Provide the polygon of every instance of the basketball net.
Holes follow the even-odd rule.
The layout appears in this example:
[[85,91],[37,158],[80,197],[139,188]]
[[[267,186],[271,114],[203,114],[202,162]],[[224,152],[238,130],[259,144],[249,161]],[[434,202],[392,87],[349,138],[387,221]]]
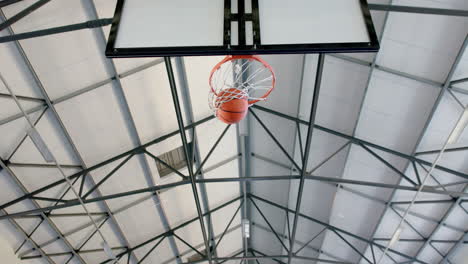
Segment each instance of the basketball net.
[[208,99],[211,110],[217,115],[218,110],[224,104],[233,100],[238,99],[247,100],[248,107],[258,102],[266,99],[273,89],[275,85],[275,75],[271,66],[263,60],[257,56],[241,55],[243,56],[227,56],[213,68],[209,78],[210,90]]

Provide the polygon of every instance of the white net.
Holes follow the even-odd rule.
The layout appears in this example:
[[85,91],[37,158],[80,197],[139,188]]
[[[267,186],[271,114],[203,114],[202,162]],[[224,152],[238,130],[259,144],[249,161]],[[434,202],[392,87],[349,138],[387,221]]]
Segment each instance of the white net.
[[249,59],[241,58],[237,59],[233,58],[228,60],[217,68],[216,67],[210,79],[210,84],[211,88],[208,100],[210,108],[216,113],[217,109],[223,104],[235,99],[247,99],[250,105],[259,101],[265,100],[269,92],[273,88],[275,81],[274,74],[269,66],[265,63],[253,58]]

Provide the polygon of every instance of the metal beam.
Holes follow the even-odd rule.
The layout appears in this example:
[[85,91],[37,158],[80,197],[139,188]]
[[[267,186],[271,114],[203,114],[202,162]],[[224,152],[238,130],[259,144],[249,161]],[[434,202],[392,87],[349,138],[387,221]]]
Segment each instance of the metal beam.
[[[47,215],[42,212],[41,215],[44,220],[56,234],[64,243],[78,259],[80,263],[85,264],[87,263],[81,257],[75,250],[72,245],[62,234],[58,228],[47,216]],[[0,159],[0,167],[2,167],[5,172],[10,176],[12,180],[18,187],[23,193],[28,193],[28,192],[27,188],[23,185],[10,168],[8,168]],[[32,205],[36,208],[40,209],[40,205],[34,200],[31,200]],[[0,217],[4,217],[5,215],[1,216]]]
[[[35,102],[40,103],[44,103],[44,99],[40,98],[25,96],[16,95],[16,98],[20,100],[27,101]],[[0,93],[0,97],[3,98],[7,98],[12,99],[12,96],[8,94],[2,93]]]
[[[119,106],[126,122],[127,128],[134,145],[137,146],[141,146],[142,144],[138,130],[130,109],[128,101],[124,92],[122,84],[119,77],[112,83],[115,85],[115,92],[120,96],[121,100],[119,100]],[[153,199],[156,210],[163,227],[167,230],[171,229],[167,215],[164,209],[163,203],[161,201],[158,193],[154,193]],[[144,176],[148,186],[155,186],[154,177],[149,165],[148,161],[144,155],[138,155],[138,158],[142,167]],[[101,28],[94,31],[98,44],[104,51],[107,43],[105,34],[103,29]],[[106,70],[110,76],[118,76],[117,70],[113,60],[110,60],[103,57]],[[89,5],[88,9],[92,18],[99,19],[99,17],[94,0],[82,0]],[[169,244],[175,256],[179,256],[179,251],[177,246],[173,237],[171,235],[168,239]],[[122,232],[120,232],[128,247],[130,247],[129,243]],[[136,255],[132,252],[129,253],[133,255],[135,260],[137,260]],[[176,263],[180,263],[179,259]]]
[[461,83],[468,82],[468,78],[463,78],[455,80],[454,80],[449,83],[452,85],[453,85]]
[[[299,213],[298,215],[303,218],[309,221],[316,223],[325,227],[330,230],[333,230],[349,236],[361,241],[371,244],[382,249],[386,247],[373,241],[352,233],[345,230],[329,224],[321,221],[313,217],[309,216]],[[250,193],[250,197],[283,210],[292,213],[297,212],[293,210],[261,197],[251,194]],[[389,249],[390,252],[418,263],[429,264],[428,263],[411,256],[405,254],[395,250]]]
[[252,109],[253,108],[249,108],[249,113],[251,113],[262,127],[269,136],[275,143],[283,153],[294,166],[297,170],[301,170],[301,168],[295,161],[282,145],[279,141],[273,134],[270,130],[263,122],[258,116]]
[[[286,255],[276,255],[274,256],[250,256],[244,257],[246,256],[238,257],[225,257],[213,259],[213,260],[217,261],[234,260],[249,261],[247,260],[264,260],[285,259],[289,257]],[[294,259],[305,261],[309,262],[316,261],[320,263],[343,264],[352,264],[349,262],[335,261],[331,260],[315,258],[305,257],[299,256],[295,256]],[[206,259],[195,261],[189,262],[185,262],[181,264],[189,264],[202,263],[206,261]]]
[[362,253],[351,243],[338,232],[336,230],[332,230],[333,234],[334,233],[343,241],[359,255],[360,255],[360,257],[366,260],[369,264],[374,264],[366,257],[365,257],[363,253]]
[[[459,242],[459,240],[432,240],[431,243],[451,244]],[[419,239],[403,239],[401,238],[397,241],[406,242],[424,242],[427,240],[423,238]],[[390,238],[373,238],[374,241],[389,241],[392,239]],[[468,241],[463,241],[462,239],[461,243],[468,243]]]
[[28,15],[51,1],[49,0],[40,0],[21,11],[16,14],[10,18],[1,23],[0,24],[0,31],[4,30]]
[[[183,58],[179,57],[175,59],[176,70],[177,69],[182,101],[184,105],[186,119],[188,124],[192,124],[195,120],[194,118],[189,86],[186,73],[185,63]],[[211,155],[230,127],[229,125],[226,128],[208,153],[203,161],[202,161],[198,143],[198,137],[195,126],[191,131],[192,145],[192,154],[195,159],[196,171],[194,175],[202,179],[205,178],[203,171],[203,168],[206,162]],[[207,215],[208,237],[209,242],[214,248],[213,251],[213,255],[216,259],[218,256],[217,251],[217,247],[214,246],[215,243],[213,239],[215,235],[213,229],[211,215]],[[205,184],[199,184],[202,203],[203,203],[204,211],[208,211],[210,210],[206,188]]]
[[[438,99],[437,100],[427,124],[421,135],[417,145],[418,147],[426,130],[427,126],[428,127],[434,113],[438,107],[444,93],[448,88],[453,77],[457,69],[459,64],[463,57],[468,46],[468,34],[467,34],[461,46],[453,64],[448,74]],[[430,242],[435,234],[443,227],[440,223],[431,233],[424,244],[419,248],[415,256],[417,257],[421,254],[424,249]],[[453,210],[457,207],[457,203],[462,199],[458,198],[450,207],[442,218],[440,222],[444,223]],[[468,184],[464,186],[463,192],[465,192],[468,190]],[[433,165],[429,163],[428,165]]]
[[[183,223],[178,225],[170,230],[164,232],[145,241],[118,254],[117,257],[120,257],[124,255],[129,253],[130,251],[134,251],[151,243],[159,239],[164,236],[168,236],[173,234],[176,231],[182,228],[187,226],[192,223],[199,221],[200,218],[197,216]],[[208,212],[206,212],[202,215],[205,216],[211,214],[223,208],[232,204],[237,201],[238,201],[243,198],[241,196],[230,200],[212,209]],[[110,262],[112,260],[107,260],[103,262],[100,263],[102,264]],[[206,243],[203,244],[206,246]]]
[[4,0],[0,1],[0,8],[1,8],[14,4],[18,2],[22,1],[24,0]]
[[371,67],[371,69],[374,64],[374,68],[383,72],[384,72],[397,76],[407,79],[415,81],[426,84],[435,88],[439,88],[443,87],[443,83],[438,82],[418,76],[403,72],[381,65],[356,58],[351,57],[341,54],[328,54],[327,56],[335,57],[336,58],[353,63],[363,66]]
[[[86,165],[71,137],[62,121],[60,116],[56,110],[47,92],[35,70],[28,58],[26,54],[19,41],[15,41],[14,43],[24,62],[32,76],[34,81],[39,89],[41,94],[44,99],[47,106],[53,115],[66,140],[71,148],[75,156],[78,160],[82,168],[87,169]],[[109,207],[105,201],[103,201],[102,205],[111,218],[115,228],[118,236],[120,235],[127,246],[130,244],[124,235],[116,219],[112,215],[112,213]],[[93,187],[95,185],[94,181],[92,177],[88,177],[90,183]],[[9,34],[13,36],[14,32],[11,27],[8,27]],[[100,189],[95,188],[96,193],[98,196],[102,195],[99,190]],[[85,177],[86,173],[82,176]]]
[[410,6],[391,5],[379,4],[367,4],[370,10],[380,11],[397,12],[409,13],[422,14],[441,15],[448,16],[460,16],[464,17],[468,16],[468,10],[443,9],[437,8],[416,7]]
[[[356,185],[403,190],[416,192],[418,188],[409,186],[401,185],[386,184],[377,182],[371,182],[330,177],[326,176],[307,175],[304,179],[323,182]],[[153,193],[184,185],[192,184],[190,180],[183,180],[177,182],[134,190],[120,193],[111,194],[83,200],[85,204],[125,197],[143,193]],[[302,177],[299,175],[277,175],[273,176],[257,176],[240,178],[236,177],[200,179],[195,180],[195,184],[205,183],[238,182],[274,181],[283,181],[298,180]],[[67,208],[79,205],[80,203],[75,199],[58,205],[45,207],[36,209],[12,213],[5,216],[0,216],[0,220],[11,218],[23,217],[26,215],[34,214],[63,208]],[[432,188],[424,188],[422,192],[439,194],[453,196],[468,197],[468,193],[435,190]]]
[[[226,235],[236,231],[239,231],[240,233],[241,224],[238,224],[228,229],[224,234]],[[188,254],[192,254],[194,250],[188,249],[185,251],[181,252],[179,257],[181,258],[186,255]],[[169,264],[176,260],[176,257],[174,257],[163,262],[160,264]],[[194,246],[194,248],[200,249],[205,246],[203,241],[202,243]],[[217,235],[212,239],[218,239],[223,235],[221,234]],[[241,254],[242,252],[238,253]]]
[[279,232],[276,232],[271,224],[263,213],[262,211],[255,202],[251,198],[252,203],[257,210],[260,214],[261,216],[272,232],[278,240],[281,245],[285,251],[289,253],[290,251],[283,242],[278,233]]
[[[354,137],[348,135],[325,127],[318,125],[314,125],[314,128],[325,132],[348,140],[355,144],[362,144],[388,153],[394,155],[401,157],[410,161],[414,161],[428,166],[433,165],[429,162],[418,158],[413,155],[410,155],[394,150],[388,148],[371,142]],[[277,111],[256,105],[251,107],[254,108],[295,122],[299,122],[301,124],[306,125],[310,124],[308,122],[285,114],[281,113]],[[468,174],[448,168],[443,166],[437,165],[436,169],[458,176],[463,178],[468,179]]]
[[[328,252],[324,250],[314,247],[308,244],[309,242],[304,243],[304,242],[297,240],[293,242],[302,247],[297,251],[296,250],[295,257],[297,254],[297,252],[299,252],[306,248],[313,251],[331,258],[341,261],[345,261],[345,260],[335,255],[334,256],[332,252]],[[267,232],[273,234],[273,233],[269,228],[255,222],[252,222],[252,226]],[[284,239],[289,240],[290,236],[284,235],[279,235]],[[321,234],[325,229],[327,228],[323,228]]]
[[[78,252],[81,254],[86,254],[100,252],[104,252],[104,249],[100,248],[98,249],[92,249],[82,250]],[[71,252],[59,252],[57,253],[50,253],[46,254],[50,257],[63,256],[64,256],[72,254]],[[21,260],[24,260],[41,258],[43,257],[39,255],[33,255],[31,256],[27,256],[21,257]],[[110,249],[115,250],[119,250],[126,249],[126,247],[113,247]]]
[[6,36],[0,37],[0,43],[5,43],[15,41],[40,37],[69,32],[79,30],[97,28],[107,26],[111,24],[113,19],[111,18],[105,18],[103,19],[90,20],[85,22],[68,25],[51,28],[22,33]]
[[[58,98],[52,101],[53,105],[64,102],[68,100],[76,97],[83,94],[105,86],[114,82],[117,78],[122,79],[145,70],[152,67],[157,65],[163,62],[163,59],[157,59],[147,63],[119,74],[80,89]],[[22,117],[22,113],[19,113],[1,120],[0,125],[8,123],[18,119]],[[25,111],[29,114],[43,110],[46,107],[45,103],[42,105],[40,105],[27,110]]]
[[456,243],[456,244],[452,246],[448,252],[443,258],[440,262],[439,264],[444,264],[449,262],[450,258],[454,256],[457,251],[465,242],[466,245],[468,238],[468,232],[467,230]]
[[[46,261],[50,264],[55,264],[55,263],[42,248],[38,247],[37,243],[32,239],[30,234],[26,233],[26,232],[15,220],[11,219],[9,219],[10,224],[12,224],[16,230],[17,230],[21,233],[24,238],[24,240],[30,243],[32,247],[38,248],[38,251],[41,257],[44,257]],[[0,212],[3,214],[7,214],[8,213],[4,210],[1,210]],[[23,242],[22,246],[23,244],[26,242]],[[15,254],[17,253],[15,250]],[[42,220],[41,223],[43,222]]]
[[[347,192],[352,193],[368,200],[375,202],[384,206],[389,203],[385,200],[374,197],[352,188],[347,186],[345,186],[339,183],[325,182],[325,184],[336,187]],[[409,214],[420,219],[434,223],[439,225],[439,220],[437,219],[428,217],[418,213],[413,212],[409,212]],[[253,157],[261,159],[270,163],[271,164],[279,166],[279,167],[288,169],[289,167],[286,165],[270,159],[267,159],[257,154],[252,153]],[[465,230],[446,223],[443,223],[444,227],[457,232],[464,232]],[[406,210],[398,206],[398,204],[392,204],[391,207],[392,208],[399,211],[403,211]]]
[[[118,209],[112,213],[114,216],[147,200],[150,199],[152,195],[150,195],[136,200],[133,202]],[[69,231],[63,234],[64,237],[67,237],[76,233],[94,224],[91,221],[72,229]],[[53,238],[53,239],[46,241],[39,245],[37,245],[41,248],[43,248],[49,245],[58,240],[58,238]],[[35,251],[37,249],[33,248],[32,248],[20,254],[19,257],[22,257],[26,255]],[[87,216],[87,214],[81,214],[77,215],[71,214],[67,214],[63,216],[61,216],[62,214],[61,215],[57,215],[57,217],[81,216]],[[101,221],[107,218],[108,214],[106,212],[105,215],[104,215],[94,219],[97,221]],[[49,215],[47,216],[52,217],[56,215],[54,214],[53,215]],[[90,214],[93,215],[93,213]]]
[[[445,153],[454,152],[464,151],[468,150],[468,145],[467,147],[463,147],[449,148],[444,151]],[[427,151],[423,151],[415,153],[415,155],[421,155],[436,154],[440,152],[442,150],[431,150]]]
[[[24,131],[23,135],[20,141],[16,144],[14,149],[7,155],[7,159],[5,161],[8,166],[11,166],[11,160],[13,157],[17,152],[21,146],[29,136],[27,132],[28,131]],[[48,108],[46,106],[33,123],[34,126],[36,126],[45,114]]]
[[300,179],[297,197],[296,206],[292,228],[292,231],[288,256],[288,264],[291,263],[294,250],[294,245],[293,241],[295,241],[297,230],[299,216],[299,212],[301,208],[303,192],[307,173],[307,170],[310,153],[310,149],[312,144],[312,138],[319,98],[321,86],[322,77],[324,66],[325,54],[319,54],[317,65],[317,69],[315,79],[314,89],[310,113],[308,129],[305,146],[304,152],[304,156],[302,160],[301,178]]
[[[363,97],[360,103],[359,109],[356,121],[355,121],[353,129],[352,136],[355,137],[361,115],[364,108],[364,104],[368,94],[368,91],[370,87],[372,78],[376,68],[378,67],[377,62],[378,57],[380,53],[376,53],[372,60],[372,62],[368,65],[365,64],[365,62],[355,59],[351,57],[342,57],[344,58],[338,57],[341,59],[345,59],[354,63],[364,63],[364,66],[368,66],[370,67],[368,75],[363,93]],[[379,41],[382,41],[388,21],[389,13],[387,12],[384,14],[382,28],[380,33],[378,36]],[[351,147],[349,147],[346,152],[345,162],[344,162],[342,171],[341,172],[341,178],[344,178],[345,169],[347,164],[349,160],[349,156],[351,152]],[[338,193],[343,187],[342,185],[338,185],[338,187],[335,193],[335,197],[337,197]],[[330,210],[329,219],[331,218],[332,210]],[[393,4],[393,0],[389,0],[389,4]],[[321,247],[322,247],[325,240],[325,238],[322,242]],[[339,56],[343,56],[338,54],[337,54]],[[334,198],[334,203],[336,200]],[[334,204],[331,205],[334,206]]]
[[[161,142],[165,140],[178,134],[178,130],[162,136],[142,145],[108,159],[90,167],[82,170],[67,177],[71,180],[80,177],[85,174],[109,164],[120,159],[132,154],[138,154],[148,147]],[[66,182],[66,181],[62,179],[54,182],[47,185],[17,198],[0,206],[0,209],[4,209],[12,205],[30,198],[33,196],[43,192]],[[186,130],[191,128],[202,124],[216,117],[212,115],[200,120],[192,124],[185,127]],[[158,190],[160,188],[156,188],[154,191]],[[142,192],[147,192],[151,190],[149,190]]]
[[206,250],[209,264],[212,264],[212,258],[210,248],[210,243],[208,240],[207,232],[205,226],[198,190],[195,180],[196,180],[196,176],[193,171],[192,159],[191,159],[184,127],[184,122],[181,110],[174,74],[172,67],[172,63],[170,57],[165,57],[166,70],[168,77],[171,90],[174,107],[176,113],[179,132],[181,138],[184,151],[185,158],[187,163],[187,168],[189,172],[190,181],[196,207],[203,238],[205,245]]

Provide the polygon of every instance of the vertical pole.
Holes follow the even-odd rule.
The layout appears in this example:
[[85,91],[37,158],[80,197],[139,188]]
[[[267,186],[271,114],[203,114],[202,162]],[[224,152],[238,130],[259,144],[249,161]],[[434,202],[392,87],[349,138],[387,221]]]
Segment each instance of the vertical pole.
[[198,192],[195,180],[195,176],[193,170],[193,161],[190,157],[190,153],[188,147],[187,138],[185,133],[185,129],[183,118],[176,85],[174,74],[170,57],[165,57],[165,62],[174,105],[175,110],[180,134],[184,151],[185,158],[187,162],[187,166],[189,173],[191,184],[193,194],[197,210],[199,220],[204,241],[207,255],[209,263],[212,264],[211,251],[209,247],[209,242],[207,238],[207,234],[206,230]]
[[304,153],[304,157],[302,160],[302,164],[301,177],[299,185],[298,194],[294,216],[292,235],[291,235],[289,251],[288,256],[288,264],[290,264],[293,256],[294,244],[295,239],[297,231],[298,219],[301,206],[303,190],[307,173],[307,168],[312,140],[313,129],[316,115],[321,84],[324,62],[324,54],[319,54],[316,73],[314,90],[309,121],[309,123],[306,141]]

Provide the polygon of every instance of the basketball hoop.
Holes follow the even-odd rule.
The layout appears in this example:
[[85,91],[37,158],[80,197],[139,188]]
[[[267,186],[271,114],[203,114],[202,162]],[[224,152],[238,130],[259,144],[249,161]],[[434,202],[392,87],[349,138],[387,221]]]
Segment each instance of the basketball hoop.
[[276,79],[272,67],[260,57],[252,55],[242,55],[238,56],[227,56],[212,69],[209,80],[210,87],[209,98],[209,106],[217,117],[222,121],[228,124],[232,124],[240,122],[247,114],[248,107],[267,98],[274,88]]

